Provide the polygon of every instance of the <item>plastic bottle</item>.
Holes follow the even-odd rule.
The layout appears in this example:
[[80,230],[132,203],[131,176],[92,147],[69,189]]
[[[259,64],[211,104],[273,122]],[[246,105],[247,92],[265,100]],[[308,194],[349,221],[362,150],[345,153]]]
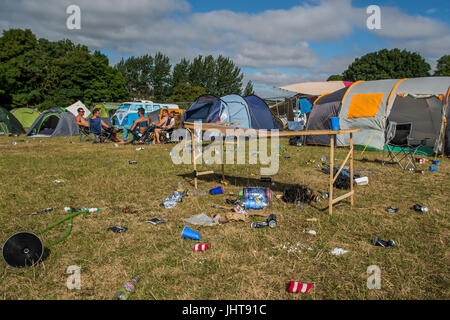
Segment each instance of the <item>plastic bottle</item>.
[[135,286],[139,280],[139,275],[137,275],[131,280],[125,283],[121,289],[117,291],[116,296],[115,294],[115,299],[120,300],[127,300],[131,294],[132,293],[135,291]]

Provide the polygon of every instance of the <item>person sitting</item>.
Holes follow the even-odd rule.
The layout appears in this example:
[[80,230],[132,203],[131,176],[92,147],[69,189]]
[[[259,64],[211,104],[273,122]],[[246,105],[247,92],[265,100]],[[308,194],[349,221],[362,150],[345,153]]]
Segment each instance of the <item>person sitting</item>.
[[[144,116],[145,114],[145,109],[143,108],[139,108],[138,111],[139,118],[135,120],[130,130],[133,134],[135,136],[139,137],[138,142],[139,143],[144,143],[147,138],[148,140],[148,135],[144,134],[148,131],[152,131],[154,128],[150,126],[150,123],[148,116]],[[150,130],[148,130],[149,128],[150,127]]]
[[116,129],[111,127],[102,120],[100,116],[100,109],[97,108],[93,110],[93,115],[91,119],[89,119],[90,127],[90,132],[95,134],[97,135],[101,135],[103,130],[107,132],[110,136],[110,139],[114,142],[124,143],[125,142],[121,139],[117,138],[117,131]]
[[174,128],[175,126],[175,113],[173,110],[171,113],[171,117],[169,117],[169,112],[165,108],[162,112],[162,115],[160,123],[156,124],[155,134],[155,138],[153,143],[155,143],[155,139],[156,140],[156,144],[160,144],[160,136],[163,130],[169,130]]
[[78,114],[75,119],[78,126],[86,128],[89,128],[90,126],[89,122],[84,118],[85,110],[81,107],[77,109]]

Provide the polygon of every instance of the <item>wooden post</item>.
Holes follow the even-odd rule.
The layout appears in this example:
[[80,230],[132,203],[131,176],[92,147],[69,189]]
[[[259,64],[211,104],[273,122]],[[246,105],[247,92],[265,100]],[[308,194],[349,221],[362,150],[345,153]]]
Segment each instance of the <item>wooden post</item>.
[[354,174],[353,157],[354,150],[353,141],[353,133],[350,133],[350,149],[351,147],[350,154],[350,185],[352,194],[351,197],[351,207],[353,207],[354,203],[354,192],[353,194],[354,188],[353,178]]
[[333,200],[333,192],[334,172],[334,135],[336,134],[331,134],[330,147],[330,171],[329,190],[329,212],[330,216],[332,214]]
[[192,155],[192,159],[194,171],[194,186],[196,190],[198,185],[197,180],[197,170],[196,166],[195,149],[195,130],[192,130],[191,133],[191,139]]
[[222,177],[222,181],[225,181],[224,170],[225,172],[224,165],[224,148],[225,140],[226,136],[222,134],[220,135],[222,139],[221,144],[221,154],[222,162],[221,167]]

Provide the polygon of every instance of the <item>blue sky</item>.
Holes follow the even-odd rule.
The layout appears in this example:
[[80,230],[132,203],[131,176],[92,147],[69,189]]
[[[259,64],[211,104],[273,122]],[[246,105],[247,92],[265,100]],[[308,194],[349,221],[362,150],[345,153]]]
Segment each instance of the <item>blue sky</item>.
[[[53,40],[68,38],[77,43],[88,45],[91,50],[100,50],[108,56],[111,64],[133,55],[154,54],[159,51],[169,56],[173,65],[184,57],[191,59],[199,55],[227,55],[244,71],[244,84],[250,80],[254,83],[257,93],[265,97],[281,94],[274,87],[300,82],[326,80],[330,74],[342,73],[354,59],[368,53],[385,48],[398,48],[419,53],[434,67],[438,58],[450,52],[450,5],[448,1],[429,0],[425,1],[361,0],[263,0],[257,1],[221,0],[108,0],[2,0],[0,4],[0,31],[12,28],[30,28],[37,36]],[[68,30],[65,23],[67,18],[66,9],[71,4],[79,5],[81,12],[81,30]],[[369,30],[366,25],[367,16],[366,9],[369,5],[378,5],[381,9],[381,30]]]

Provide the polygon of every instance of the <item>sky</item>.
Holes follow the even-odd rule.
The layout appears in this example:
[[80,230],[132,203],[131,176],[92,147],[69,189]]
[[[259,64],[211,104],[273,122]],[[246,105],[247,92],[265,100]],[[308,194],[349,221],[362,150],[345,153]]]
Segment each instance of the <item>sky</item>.
[[[86,44],[91,50],[99,50],[108,56],[112,66],[123,58],[159,52],[166,54],[174,65],[183,58],[192,59],[199,55],[228,55],[244,72],[244,85],[251,80],[256,93],[264,98],[282,96],[287,94],[276,87],[300,82],[325,81],[331,74],[340,74],[357,58],[374,51],[397,48],[420,53],[434,69],[437,61],[442,55],[450,54],[450,2],[439,0],[397,0],[310,0],[306,1],[292,0],[103,0],[0,0],[0,31],[15,28],[30,28],[37,37],[52,40],[69,39],[76,43]],[[67,28],[66,22],[70,15],[65,12],[70,5],[78,5],[81,13],[81,28],[72,30]],[[369,5],[377,5],[380,9],[380,29],[371,30],[366,26],[371,14],[366,13]]]

